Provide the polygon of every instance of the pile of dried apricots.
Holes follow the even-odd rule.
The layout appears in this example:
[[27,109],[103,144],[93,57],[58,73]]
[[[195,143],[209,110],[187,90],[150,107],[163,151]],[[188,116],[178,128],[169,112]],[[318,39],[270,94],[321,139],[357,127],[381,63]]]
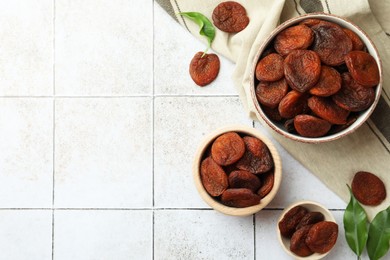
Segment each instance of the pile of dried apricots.
[[274,121],[283,122],[287,131],[306,137],[314,138],[338,132],[348,127],[356,121],[360,112],[369,108],[375,99],[375,88],[379,83],[380,78],[378,65],[373,57],[367,52],[364,44],[357,34],[350,30],[328,21],[317,19],[306,19],[300,23],[287,28],[279,33],[263,53],[256,66],[255,73],[257,81],[255,90],[257,99],[268,118]]
[[266,144],[256,137],[245,135],[235,132],[229,132],[218,136],[206,151],[201,163],[200,174],[202,183],[205,189],[210,196],[228,206],[240,208],[247,207],[259,204],[261,199],[263,198],[272,190],[274,182],[274,164],[272,156]]

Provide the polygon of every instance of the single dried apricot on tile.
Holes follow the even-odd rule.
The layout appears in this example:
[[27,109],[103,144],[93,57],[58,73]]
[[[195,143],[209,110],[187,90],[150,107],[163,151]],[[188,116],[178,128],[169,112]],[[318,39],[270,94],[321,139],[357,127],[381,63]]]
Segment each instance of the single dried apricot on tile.
[[358,83],[364,86],[371,87],[375,86],[379,83],[380,79],[379,70],[378,66],[374,58],[368,53],[361,51],[350,51],[345,57],[345,62],[352,77]]
[[296,230],[296,227],[304,216],[308,213],[307,209],[301,206],[295,206],[286,213],[282,219],[278,224],[278,226],[282,236],[289,238],[291,238],[291,237]]
[[288,118],[286,119],[292,118],[299,114],[301,114],[307,105],[307,95],[299,92],[295,90],[291,90],[293,91],[288,92],[286,96],[281,100],[278,107],[280,115],[284,118]]
[[278,107],[274,108],[271,108],[266,106],[262,106],[262,109],[264,113],[270,120],[277,121],[281,121],[282,119],[282,118],[279,112]]
[[296,50],[301,50],[306,49],[312,44],[314,36],[313,32],[310,28],[305,25],[297,25],[288,28],[279,33],[276,37],[274,43],[274,47],[277,52],[283,56],[288,55],[291,51]]
[[323,136],[330,130],[331,126],[331,125],[328,121],[309,115],[297,115],[294,119],[294,125],[295,129],[301,136],[314,138],[315,137],[319,137]]
[[288,91],[288,86],[286,81],[283,77],[283,79],[276,81],[272,82],[262,81],[257,85],[256,90],[256,96],[258,101],[265,106],[272,108],[274,108],[278,106],[280,102],[287,93]]
[[224,191],[221,197],[221,202],[226,205],[231,207],[242,208],[256,205],[260,203],[260,196],[257,196],[259,195],[253,193],[250,189],[243,188],[240,188],[236,189],[228,189]]
[[296,230],[297,230],[305,226],[310,225],[317,223],[321,221],[324,221],[324,215],[320,212],[308,212],[302,219],[298,225],[297,224]]
[[212,19],[215,26],[222,31],[230,33],[236,33],[241,31],[246,28],[249,23],[249,17],[247,16],[245,8],[240,4],[236,2],[232,1],[226,1],[228,2],[223,2],[218,5],[213,11],[212,15]]
[[229,132],[219,136],[213,143],[211,150],[212,157],[217,164],[224,166],[229,165],[234,163],[238,161],[244,154],[245,150],[245,146],[244,141],[237,133],[233,132]]
[[321,71],[320,76],[318,81],[309,91],[309,93],[313,95],[325,97],[330,96],[336,93],[340,90],[341,86],[341,77],[338,71],[331,67],[323,65],[321,68]]
[[271,53],[260,60],[257,65],[255,70],[256,78],[261,81],[275,81],[279,80],[283,77],[284,73],[284,63],[283,65],[284,60],[283,57],[278,54],[274,53]]
[[322,97],[313,96],[308,99],[308,105],[311,110],[318,116],[324,119],[333,124],[338,124],[342,125],[346,123],[347,122],[346,120],[350,112],[336,105],[330,98],[326,98]]
[[265,143],[259,139],[254,137],[248,136],[243,137],[245,145],[245,152],[241,159],[236,164],[237,168],[248,171],[254,174],[264,173],[272,169],[273,165],[273,160],[269,150]]
[[362,171],[356,173],[353,179],[352,184],[352,191],[354,195],[358,201],[365,205],[375,206],[380,204],[386,197],[386,189],[384,184],[382,180],[372,173]]
[[321,254],[325,253],[331,250],[335,244],[337,240],[338,232],[338,226],[336,223],[328,221],[322,221],[313,225],[310,229],[308,233],[305,241],[307,246],[314,252]]
[[288,55],[284,61],[284,73],[289,86],[293,89],[300,92],[304,92],[308,90],[314,86],[320,78],[321,68],[321,62],[318,54],[310,50],[294,50]]
[[349,73],[342,73],[342,81],[343,81],[341,90],[339,92],[332,96],[332,100],[340,107],[346,110],[355,112],[362,111],[368,108],[374,102],[375,98],[375,92],[373,88],[368,88],[361,85],[354,80]]
[[250,172],[243,170],[238,170],[231,172],[228,178],[230,188],[246,188],[251,190],[255,192],[260,188],[261,184],[261,182],[259,178],[255,175]]
[[260,188],[257,192],[258,195],[262,198],[263,198],[270,193],[273,187],[274,183],[274,172],[273,170],[266,173],[260,175],[260,176],[262,183],[261,187]]
[[313,254],[313,251],[307,246],[305,241],[309,231],[311,227],[311,225],[307,225],[307,226],[302,227],[296,231],[294,233],[291,238],[290,245],[290,250],[295,254],[301,257],[305,257]]
[[200,171],[202,183],[207,192],[212,196],[218,196],[220,195],[227,189],[228,185],[228,179],[226,174],[222,168],[222,167],[217,164],[211,157],[208,157],[202,161],[201,166],[201,171]]
[[203,52],[198,52],[191,61],[189,69],[190,76],[197,85],[202,86],[208,85],[210,83],[215,80],[218,75],[220,67],[220,60],[216,54],[206,54]]
[[314,32],[315,35],[312,47],[312,50],[316,52],[319,56],[322,62],[327,65],[334,66],[342,64],[344,61],[344,56],[352,50],[352,41],[342,29],[341,27],[329,22],[324,22],[313,26],[311,28]]
[[360,38],[356,33],[349,29],[345,28],[343,28],[344,31],[351,40],[352,42],[352,50],[363,50],[364,46],[364,44],[361,40]]

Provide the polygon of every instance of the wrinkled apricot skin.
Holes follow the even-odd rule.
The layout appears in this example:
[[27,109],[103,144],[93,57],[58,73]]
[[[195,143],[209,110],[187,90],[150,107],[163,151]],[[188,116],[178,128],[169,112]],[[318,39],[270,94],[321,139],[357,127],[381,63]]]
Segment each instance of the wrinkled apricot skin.
[[351,40],[352,42],[352,50],[363,50],[364,48],[364,44],[361,40],[358,35],[349,29],[345,28],[343,28],[343,30]]
[[287,83],[285,79],[280,79],[282,80],[271,82],[261,81],[256,88],[256,96],[258,101],[265,106],[272,108],[274,108],[278,106],[280,102],[287,93],[288,91],[288,87]]
[[230,188],[245,188],[249,189],[254,192],[255,192],[260,188],[261,184],[260,180],[258,177],[251,173],[247,171],[242,170],[238,170],[230,173],[228,179]]
[[327,65],[334,66],[342,64],[344,61],[344,56],[352,50],[352,42],[348,35],[343,31],[341,27],[331,23],[327,22],[324,23],[320,23],[311,27],[315,35],[312,47],[312,50],[316,52],[319,56],[322,62]]
[[306,244],[312,251],[316,253],[323,254],[331,250],[335,244],[337,240],[338,232],[338,226],[336,223],[328,221],[322,221],[313,225],[310,229],[305,240]]
[[309,231],[311,227],[311,225],[307,225],[307,226],[302,227],[299,229],[292,235],[290,243],[290,250],[295,254],[301,257],[305,257],[313,254],[313,250],[312,252],[309,247],[306,245],[305,241]]
[[316,84],[320,77],[321,71],[321,62],[318,54],[310,50],[295,50],[288,55],[284,61],[284,72],[288,85],[293,89],[303,93],[307,91],[311,88]]
[[191,77],[196,84],[200,86],[205,86],[209,84],[216,79],[219,73],[220,65],[220,60],[216,54],[204,54],[204,52],[198,52],[193,58],[190,63],[189,72]]
[[386,189],[384,184],[382,180],[372,173],[366,172],[361,171],[356,173],[353,179],[352,184],[352,191],[354,195],[358,201],[365,205],[375,206],[380,204],[386,197]]
[[333,68],[325,65],[321,67],[321,71],[320,76],[318,81],[309,91],[309,93],[313,95],[325,97],[330,96],[336,93],[340,90],[341,86],[341,77],[338,71]]
[[294,119],[294,127],[295,129],[301,136],[314,138],[323,136],[330,130],[331,126],[331,125],[328,121],[309,115],[297,115]]
[[221,197],[221,201],[224,205],[232,207],[241,208],[257,205],[260,203],[260,197],[256,194],[255,194],[249,189],[241,188],[237,188],[239,189],[228,189],[224,191]]
[[346,120],[350,112],[336,105],[330,98],[326,98],[314,96],[313,96],[308,99],[308,105],[311,110],[318,116],[323,119],[324,119],[333,124],[338,124],[342,125],[346,123]]
[[285,214],[283,218],[278,224],[279,230],[282,236],[286,237],[287,238],[291,238],[291,237],[296,230],[296,227],[302,219],[308,212],[307,209],[301,206],[296,206],[290,210]]
[[324,215],[320,212],[309,212],[304,216],[298,225],[297,224],[296,230],[298,230],[303,227],[305,226],[314,224],[319,222],[324,221]]
[[271,171],[260,175],[261,181],[262,179],[262,184],[260,188],[257,192],[258,195],[262,198],[263,198],[270,193],[273,187],[274,183],[274,173],[275,172]]
[[301,114],[304,110],[307,104],[307,96],[295,90],[291,90],[293,91],[288,92],[286,96],[280,101],[278,108],[281,117],[289,119],[294,117],[299,114]]
[[297,25],[288,28],[279,33],[275,38],[274,47],[277,52],[283,56],[288,55],[291,51],[296,50],[303,50],[308,48],[312,44],[314,35],[311,29],[304,25]]
[[264,143],[259,139],[254,137],[246,136],[243,138],[245,145],[245,152],[241,159],[237,162],[236,167],[242,170],[248,171],[254,174],[259,174],[264,173],[272,169],[273,165],[273,160],[269,150],[265,143]]
[[361,51],[350,51],[345,57],[345,62],[352,77],[356,82],[364,86],[368,87],[372,87],[378,85],[380,80],[379,69],[377,64],[374,58],[368,53]]
[[375,92],[373,88],[368,88],[361,85],[354,80],[349,73],[343,73],[342,76],[343,82],[341,90],[339,92],[332,96],[332,100],[340,107],[344,109],[349,111],[356,112],[362,111],[366,109],[371,106],[375,99]]
[[271,108],[266,106],[262,106],[262,109],[264,113],[270,120],[277,121],[281,121],[282,119],[282,118],[279,112],[278,107],[274,108]]
[[219,136],[213,143],[211,149],[212,158],[213,158],[215,162],[222,166],[230,165],[238,161],[244,154],[245,150],[245,146],[244,141],[237,133],[233,132],[229,132]]
[[202,161],[201,166],[201,171],[200,171],[202,183],[204,187],[209,194],[214,197],[219,196],[227,189],[228,185],[228,179],[226,174],[222,168],[210,157],[208,157]]
[[241,31],[246,28],[249,23],[249,17],[247,16],[245,8],[240,4],[233,1],[221,2],[213,11],[212,19],[215,26],[222,31],[230,33],[236,33]]
[[281,79],[284,75],[284,71],[283,64],[284,60],[283,57],[278,54],[274,53],[271,53],[260,60],[257,65],[255,70],[256,78],[260,81],[276,81]]

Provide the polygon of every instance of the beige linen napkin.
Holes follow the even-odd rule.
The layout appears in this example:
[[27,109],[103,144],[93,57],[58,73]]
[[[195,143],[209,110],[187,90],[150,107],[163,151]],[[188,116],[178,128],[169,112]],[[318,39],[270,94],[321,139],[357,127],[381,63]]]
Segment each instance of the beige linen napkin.
[[[262,42],[267,36],[279,23],[296,16],[312,12],[322,12],[334,14],[347,18],[359,25],[374,41],[382,59],[384,74],[383,94],[375,111],[367,122],[358,129],[355,133],[332,142],[321,144],[306,144],[293,141],[272,132],[276,140],[299,161],[345,201],[349,201],[349,195],[346,184],[350,184],[354,174],[358,171],[367,171],[375,173],[385,182],[386,188],[390,191],[390,90],[390,41],[384,30],[390,30],[390,1],[383,1],[371,0],[373,11],[366,0],[268,0],[261,1],[251,0],[235,0],[244,6],[250,19],[250,23],[246,29],[236,34],[230,34],[217,30],[215,39],[212,45],[213,49],[236,63],[233,79],[238,90],[243,104],[249,116],[256,119],[250,93],[250,72],[254,57]],[[180,12],[196,11],[205,15],[211,20],[212,11],[221,1],[155,0],[173,17],[191,33],[202,41],[207,42],[198,33],[199,29],[196,24],[177,15]],[[386,200],[380,205],[376,207],[365,207],[370,219],[379,211],[390,205],[390,193]]]

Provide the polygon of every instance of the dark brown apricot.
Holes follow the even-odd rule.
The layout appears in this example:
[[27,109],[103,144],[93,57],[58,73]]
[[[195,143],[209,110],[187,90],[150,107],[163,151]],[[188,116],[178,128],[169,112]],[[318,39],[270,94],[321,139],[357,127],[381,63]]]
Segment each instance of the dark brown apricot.
[[341,77],[338,71],[331,67],[325,65],[321,67],[321,71],[320,76],[318,81],[309,91],[309,93],[313,95],[325,97],[330,96],[336,93],[340,90],[341,86]]
[[286,96],[281,100],[278,107],[280,115],[284,118],[288,118],[286,119],[292,118],[299,114],[301,114],[307,105],[307,95],[299,92],[295,90],[291,90],[293,91],[288,92]]
[[308,48],[312,44],[314,35],[311,29],[304,25],[297,25],[288,28],[279,33],[276,37],[274,43],[274,47],[277,52],[283,56],[288,55],[291,51],[296,50],[303,50]]
[[321,254],[323,254],[331,250],[335,244],[337,240],[338,234],[338,226],[336,223],[328,221],[322,221],[313,225],[310,229],[305,240],[307,246],[314,252]]
[[223,204],[231,207],[242,208],[256,205],[260,203],[260,198],[261,197],[254,193],[249,189],[243,188],[240,188],[236,189],[228,189],[224,191],[221,197],[221,201]]
[[288,91],[288,86],[286,81],[283,77],[283,79],[276,81],[272,82],[262,81],[257,85],[256,90],[256,96],[258,101],[265,106],[272,108],[274,108],[278,106],[280,102],[287,93]]
[[283,65],[284,60],[283,57],[276,53],[272,53],[260,60],[257,65],[255,70],[256,78],[260,81],[276,81],[281,79],[284,75],[284,67],[283,69],[284,63]]
[[352,113],[348,116],[346,124],[340,125],[332,125],[331,129],[329,130],[328,134],[334,134],[344,130],[350,126],[356,121],[360,114]]
[[214,8],[212,15],[212,19],[215,26],[222,31],[230,33],[236,33],[241,31],[246,28],[249,23],[249,18],[244,7],[240,4],[236,2],[232,1],[227,1],[221,3]]
[[263,198],[270,193],[273,187],[274,183],[274,171],[272,170],[268,172],[260,175],[260,178],[262,182],[262,184],[260,188],[257,192],[258,195],[262,198]]
[[229,132],[219,136],[212,144],[211,153],[212,157],[216,163],[222,166],[230,165],[236,162],[244,155],[245,149],[245,144],[243,140],[237,133],[233,132]]
[[261,182],[259,178],[255,175],[247,171],[243,170],[238,170],[231,172],[228,178],[230,188],[246,188],[251,190],[255,192],[260,188],[261,184]]
[[342,125],[346,123],[347,122],[346,120],[350,112],[336,105],[330,98],[326,98],[322,97],[313,96],[308,99],[308,105],[311,110],[318,116],[323,119],[324,119],[333,124],[338,124]]
[[331,125],[328,121],[309,115],[305,115],[301,114],[303,115],[297,115],[294,119],[294,127],[295,129],[301,136],[314,138],[323,136],[330,130],[331,126]]
[[281,121],[282,119],[282,118],[279,112],[278,107],[274,108],[266,107],[267,106],[262,106],[262,109],[264,113],[270,120],[277,121]]
[[296,230],[296,227],[304,216],[308,213],[307,209],[301,206],[295,206],[286,213],[278,224],[278,226],[282,236],[289,238],[291,238],[291,237]]
[[190,63],[189,72],[191,77],[196,84],[200,86],[204,86],[209,84],[216,79],[218,75],[220,67],[220,60],[216,54],[206,54],[203,52],[198,52],[193,58]]
[[372,87],[378,85],[380,80],[379,69],[377,64],[374,58],[368,53],[361,51],[350,51],[345,57],[345,62],[352,77],[356,82],[364,86],[368,87]]
[[287,119],[284,123],[283,125],[287,132],[291,133],[295,133],[296,131],[294,124],[294,120],[292,117],[291,119]]
[[201,170],[200,172],[202,183],[204,187],[209,194],[214,197],[219,196],[227,189],[228,185],[228,179],[226,174],[222,168],[222,167],[217,164],[211,157],[208,157],[202,161],[201,166]]
[[310,50],[294,50],[287,56],[284,62],[284,71],[285,77],[289,86],[293,89],[303,93],[311,88],[316,84],[320,77],[321,71],[321,62],[318,54]]
[[297,230],[305,226],[310,225],[317,223],[321,221],[324,221],[324,215],[320,212],[308,212],[302,219],[298,225],[297,224],[296,230]]
[[349,29],[345,28],[343,28],[344,31],[351,40],[352,42],[352,50],[363,50],[364,46],[364,44],[360,38],[356,33]]
[[352,184],[352,191],[354,195],[358,201],[365,205],[375,206],[380,204],[386,197],[386,189],[384,184],[382,180],[378,177],[372,173],[366,172],[361,171],[356,173],[353,179]]
[[311,224],[307,226],[301,227],[301,228],[294,232],[294,233],[291,238],[290,245],[290,250],[295,254],[301,257],[305,257],[313,254],[313,251],[307,246],[305,241],[311,227]]

